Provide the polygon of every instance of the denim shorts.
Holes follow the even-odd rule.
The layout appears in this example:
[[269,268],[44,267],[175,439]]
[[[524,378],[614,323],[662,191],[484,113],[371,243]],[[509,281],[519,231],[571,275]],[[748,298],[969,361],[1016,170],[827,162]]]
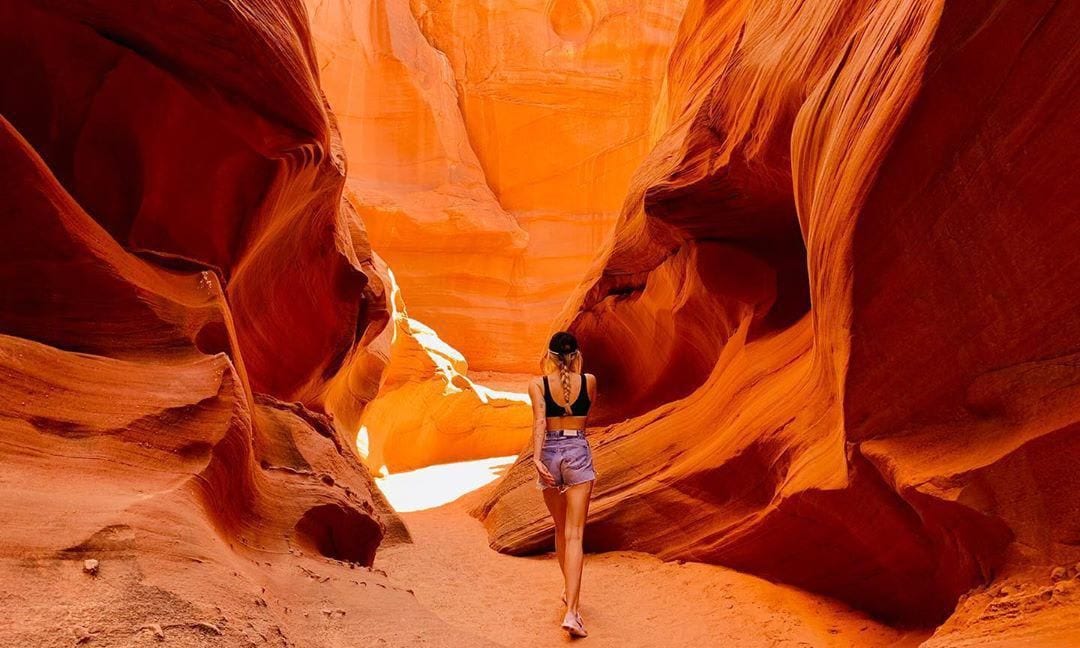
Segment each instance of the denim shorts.
[[[548,469],[555,480],[555,485],[562,493],[571,486],[595,480],[597,475],[593,465],[591,449],[585,436],[575,436],[565,437],[547,433],[541,450],[541,461]],[[538,476],[537,487],[541,489],[552,487],[543,485]]]

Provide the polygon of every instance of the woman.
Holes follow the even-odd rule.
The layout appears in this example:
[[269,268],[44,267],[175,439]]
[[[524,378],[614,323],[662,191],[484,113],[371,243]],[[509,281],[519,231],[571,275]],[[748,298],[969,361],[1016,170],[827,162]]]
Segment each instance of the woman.
[[567,332],[558,332],[551,338],[548,350],[541,363],[543,376],[532,381],[529,390],[534,416],[534,464],[538,473],[538,486],[543,489],[545,503],[554,520],[557,557],[564,576],[563,602],[567,605],[562,627],[573,637],[587,637],[578,609],[583,560],[582,538],[595,475],[590,447],[585,437],[587,414],[595,397],[596,381],[594,375],[582,373],[582,356],[575,337]]

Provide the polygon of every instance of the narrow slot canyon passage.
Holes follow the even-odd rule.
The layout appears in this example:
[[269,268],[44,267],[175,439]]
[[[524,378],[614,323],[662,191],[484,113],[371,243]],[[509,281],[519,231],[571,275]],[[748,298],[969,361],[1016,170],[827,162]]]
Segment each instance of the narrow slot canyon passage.
[[[717,566],[682,561],[666,562],[643,552],[614,551],[587,555],[582,596],[582,613],[589,621],[589,645],[617,647],[628,646],[916,646],[930,634],[925,630],[896,630],[835,601]],[[375,565],[387,573],[390,583],[413,592],[420,603],[453,626],[498,646],[532,647],[562,645],[571,641],[555,631],[564,611],[558,597],[563,581],[553,552],[521,558],[491,551],[482,524],[469,513],[486,495],[477,484],[498,478],[516,458],[506,457],[432,467],[394,475],[377,481],[408,526],[413,541],[381,550]],[[452,641],[426,634],[417,645],[452,646]]]
[[[617,648],[1006,648],[1080,647],[1080,244],[1080,180],[1072,153],[1080,146],[1080,4],[1039,0],[514,0],[210,0],[134,5],[107,0],[10,0],[0,3],[0,501],[0,647],[538,648],[571,644]],[[588,637],[571,639],[553,521],[538,482],[530,385],[545,373],[557,387],[544,407],[552,430],[539,462],[567,483],[591,480],[579,609]]]

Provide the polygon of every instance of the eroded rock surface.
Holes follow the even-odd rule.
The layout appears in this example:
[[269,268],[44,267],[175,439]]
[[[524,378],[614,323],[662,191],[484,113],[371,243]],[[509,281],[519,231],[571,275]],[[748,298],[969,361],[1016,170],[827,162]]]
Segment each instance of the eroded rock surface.
[[376,250],[394,269],[415,318],[433,327],[479,371],[534,372],[551,321],[613,225],[631,172],[648,150],[649,125],[661,81],[662,64],[684,2],[648,0],[611,0],[585,2],[465,3],[419,1],[411,3],[339,1],[307,3],[328,99],[340,118],[349,160],[349,183]]
[[[0,43],[6,64],[0,79],[0,428],[5,531],[0,536],[3,592],[12,620],[0,632],[4,645],[129,645],[141,635],[196,646],[210,634],[233,646],[272,638],[284,644],[333,645],[333,631],[408,646],[425,629],[470,645],[472,639],[450,629],[370,568],[380,542],[408,537],[329,414],[355,415],[376,390],[383,363],[365,347],[380,335],[390,316],[361,222],[340,196],[345,180],[341,147],[321,95],[302,5],[285,1],[180,3],[145,11],[99,2],[19,2],[0,6]],[[410,628],[393,627],[387,609],[413,617]],[[328,620],[318,611],[328,597],[338,602]]]
[[498,390],[475,382],[469,377],[468,363],[461,353],[444,342],[434,330],[409,316],[405,301],[390,269],[379,265],[384,285],[392,286],[392,337],[386,370],[382,374],[379,393],[364,409],[360,431],[359,452],[373,472],[401,472],[431,465],[518,454],[531,437],[532,411],[526,394]]
[[[1071,459],[1080,449],[1077,354],[1080,337],[1077,194],[1069,156],[1079,142],[1071,117],[1080,108],[1078,7],[1049,2],[950,3],[894,0],[842,3],[691,2],[669,62],[662,137],[638,170],[615,232],[559,321],[577,333],[600,386],[594,444],[599,479],[585,541],[595,550],[622,548],[719,563],[838,597],[893,622],[935,625],[950,614],[960,596],[1021,565],[1052,565],[1076,560],[1078,474]],[[523,554],[550,542],[546,513],[532,489],[533,472],[526,454],[480,510],[498,550]],[[1007,625],[1007,615],[966,615],[942,633],[946,644]],[[1034,619],[1031,637],[1053,624]]]

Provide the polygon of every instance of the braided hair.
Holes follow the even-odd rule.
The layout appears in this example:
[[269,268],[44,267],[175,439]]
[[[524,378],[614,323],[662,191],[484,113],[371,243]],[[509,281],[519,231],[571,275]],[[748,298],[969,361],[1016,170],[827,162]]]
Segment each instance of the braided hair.
[[[553,335],[549,343],[548,354],[555,362],[559,370],[562,389],[563,403],[564,410],[568,416],[572,415],[570,396],[570,384],[571,366],[575,364],[580,368],[580,353],[576,338],[569,332],[561,331]],[[586,385],[582,382],[581,389],[585,389]]]

